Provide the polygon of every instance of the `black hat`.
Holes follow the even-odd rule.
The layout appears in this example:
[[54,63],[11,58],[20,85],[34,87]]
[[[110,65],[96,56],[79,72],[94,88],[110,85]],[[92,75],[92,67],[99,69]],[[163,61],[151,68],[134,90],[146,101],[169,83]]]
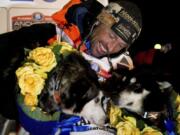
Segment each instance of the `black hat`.
[[114,1],[109,3],[107,7],[105,7],[97,17],[97,18],[101,23],[105,24],[109,27],[119,36],[127,43],[130,45],[137,39],[141,31],[142,27],[142,20],[141,13],[139,9],[136,4],[133,3],[126,0],[121,0],[117,1]]

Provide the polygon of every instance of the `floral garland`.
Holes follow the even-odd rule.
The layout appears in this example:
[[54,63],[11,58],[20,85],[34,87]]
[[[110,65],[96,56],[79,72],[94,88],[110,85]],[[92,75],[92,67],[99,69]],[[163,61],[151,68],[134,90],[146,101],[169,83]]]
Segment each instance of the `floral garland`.
[[[31,108],[31,111],[34,111],[38,106],[38,96],[42,91],[45,85],[45,82],[48,77],[48,75],[56,66],[60,60],[62,53],[64,57],[65,56],[74,51],[77,51],[72,46],[65,42],[58,43],[56,42],[52,44],[53,45],[43,47],[39,47],[34,49],[30,51],[22,66],[17,69],[16,71],[16,75],[18,82],[18,86],[20,89],[20,93],[23,97],[23,103],[27,106]],[[109,112],[110,124],[117,129],[117,135],[161,135],[166,134],[168,133],[163,133],[159,130],[153,127],[151,127],[146,124],[144,124],[144,128],[138,128],[139,121],[134,117],[130,116],[124,114],[122,109],[118,108],[117,106],[111,105],[110,111]],[[180,95],[179,95],[174,92],[174,97],[172,97],[173,100],[174,110],[176,110],[174,116],[176,123],[176,134],[180,134]]]
[[[173,91],[173,93],[171,96],[172,103],[173,109],[173,118],[174,116],[173,122],[175,125],[175,130],[173,133],[169,133],[167,132],[163,133],[157,128],[153,126],[154,127],[149,126],[145,123],[141,121],[140,121],[134,117],[130,116],[129,115],[124,113],[123,109],[121,109],[118,107],[112,104],[111,105],[109,112],[109,114],[110,124],[117,129],[117,135],[164,135],[162,134],[169,135],[173,135],[180,134],[180,95]],[[141,129],[140,127],[139,125],[141,125]],[[142,125],[143,123],[143,127]]]
[[59,61],[61,55],[65,56],[71,52],[76,51],[72,46],[65,42],[58,43],[56,42],[52,44],[53,45],[42,47],[38,47],[30,51],[29,54],[25,60],[24,64],[16,70],[16,75],[18,83],[18,85],[20,89],[20,94],[23,95],[24,99],[24,104],[30,107],[31,107],[32,112],[37,107],[38,103],[38,96],[41,92],[43,89],[45,85],[45,81],[48,77],[48,73],[50,73],[56,66]]

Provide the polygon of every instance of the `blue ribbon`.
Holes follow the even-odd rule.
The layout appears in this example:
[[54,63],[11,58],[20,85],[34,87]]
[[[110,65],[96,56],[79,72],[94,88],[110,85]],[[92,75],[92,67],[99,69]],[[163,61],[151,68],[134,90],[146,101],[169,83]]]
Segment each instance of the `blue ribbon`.
[[175,135],[174,128],[175,130],[175,127],[173,121],[171,119],[167,119],[165,120],[164,121],[164,122],[167,132],[168,135]]
[[89,130],[89,126],[83,125],[85,126],[80,126],[74,125],[78,122],[81,121],[82,118],[78,116],[73,116],[66,118],[61,116],[61,118],[59,120],[55,121],[43,121],[34,119],[30,117],[22,110],[21,106],[18,105],[19,116],[19,120],[21,124],[25,129],[27,131],[32,135],[54,135],[60,128],[60,135],[69,135],[71,131],[78,132],[85,131]]
[[89,130],[89,126],[83,125],[85,126],[78,126],[74,124],[80,121],[81,121],[81,117],[77,116],[73,116],[68,119],[63,120],[58,122],[56,126],[53,131],[52,135],[53,135],[57,132],[60,127],[61,131],[60,135],[69,135],[71,131],[78,132],[85,131]]

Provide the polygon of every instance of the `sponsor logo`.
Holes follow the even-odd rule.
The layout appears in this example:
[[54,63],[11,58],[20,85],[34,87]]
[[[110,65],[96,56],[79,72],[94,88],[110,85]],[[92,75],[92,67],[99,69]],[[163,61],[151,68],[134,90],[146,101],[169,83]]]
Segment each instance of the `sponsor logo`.
[[33,20],[35,21],[39,21],[43,20],[44,17],[42,13],[38,12],[35,12],[32,16]]
[[36,12],[31,15],[16,16],[12,17],[12,30],[16,30],[22,27],[29,26],[36,23],[53,23],[53,21],[51,17],[52,16],[43,15],[42,13]]

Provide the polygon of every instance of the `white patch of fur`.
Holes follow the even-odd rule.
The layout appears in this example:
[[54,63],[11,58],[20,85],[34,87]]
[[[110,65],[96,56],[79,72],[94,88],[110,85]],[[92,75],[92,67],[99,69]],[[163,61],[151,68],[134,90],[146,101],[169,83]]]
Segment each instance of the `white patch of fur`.
[[[105,123],[106,117],[105,113],[101,104],[101,99],[103,95],[101,91],[98,96],[94,99],[90,101],[85,105],[80,113],[80,115],[84,117],[85,118],[91,122],[89,123],[95,124],[101,126],[103,126]],[[97,103],[95,102],[97,97],[98,99],[99,97],[99,101]]]
[[164,81],[162,82],[157,82],[159,85],[161,90],[166,89],[172,87],[171,83],[167,82],[168,81]]
[[[89,120],[91,124],[95,124],[99,126],[103,126],[105,124],[106,116],[106,115],[101,104],[101,100],[103,96],[103,93],[101,92],[100,91],[98,96],[87,103],[85,105],[80,113],[74,113],[73,111],[75,107],[76,106],[74,106],[69,109],[65,109],[65,107],[61,106],[63,107],[61,107],[64,113],[74,115],[81,116],[88,120],[88,122]],[[98,97],[99,101],[97,102],[95,102]]]
[[132,84],[136,82],[136,78],[134,76],[130,81],[131,85]]
[[[138,113],[141,113],[143,110],[142,105],[143,107],[143,100],[150,92],[144,89],[142,92],[143,93],[136,93],[132,91],[130,91],[130,92],[126,90],[120,93],[119,95],[119,99],[118,104],[121,108],[125,108],[129,110],[130,111]],[[133,103],[131,104],[127,105],[129,104],[127,103]]]
[[127,78],[125,75],[122,79],[123,82],[125,82]]

